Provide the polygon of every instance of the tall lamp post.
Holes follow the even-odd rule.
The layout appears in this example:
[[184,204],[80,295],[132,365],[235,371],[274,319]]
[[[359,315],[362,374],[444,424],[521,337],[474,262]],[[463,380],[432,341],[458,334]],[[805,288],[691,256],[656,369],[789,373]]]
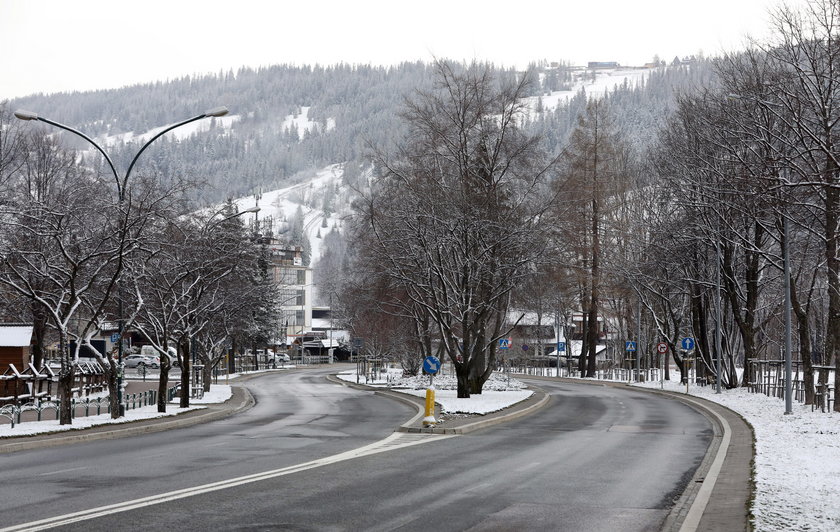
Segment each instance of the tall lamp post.
[[[167,127],[155,135],[143,145],[131,161],[123,177],[119,175],[112,160],[102,147],[87,135],[76,129],[43,117],[34,112],[23,110],[18,110],[14,112],[15,117],[24,121],[40,121],[75,134],[90,143],[105,159],[115,179],[117,190],[121,218],[125,219],[124,209],[125,195],[129,177],[138,159],[151,143],[171,130],[198,120],[210,117],[220,117],[228,114],[228,109],[224,106],[211,109],[199,115]],[[123,355],[124,351],[123,340],[124,329],[123,304],[122,299],[118,297],[118,330],[119,334],[118,351],[117,389],[119,408],[119,416],[123,417],[125,413],[123,401]],[[118,295],[122,265],[122,255],[119,262],[115,285]]]

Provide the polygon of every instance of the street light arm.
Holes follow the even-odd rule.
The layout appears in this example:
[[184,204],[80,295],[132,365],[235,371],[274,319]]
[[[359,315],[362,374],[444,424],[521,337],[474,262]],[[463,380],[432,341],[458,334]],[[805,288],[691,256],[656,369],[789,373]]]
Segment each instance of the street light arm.
[[122,183],[111,159],[101,146],[88,136],[82,132],[73,128],[46,118],[40,116],[33,112],[22,110],[17,110],[14,114],[18,119],[25,120],[33,120],[40,121],[70,132],[86,140],[100,152],[107,162],[116,181],[120,197],[122,197]]
[[202,114],[186,120],[181,121],[166,128],[155,135],[143,145],[134,157],[129,165],[124,178],[124,183],[126,183],[138,159],[150,144],[160,137],[172,130],[198,120],[209,117],[214,117],[223,116],[228,113],[228,109],[225,107],[219,107],[207,111]]
[[251,207],[227,216],[221,219],[214,221],[213,220],[221,211],[214,213],[202,229],[202,234],[208,232],[210,228],[229,220],[250,213],[255,213],[260,211],[260,207],[256,206],[255,207]]

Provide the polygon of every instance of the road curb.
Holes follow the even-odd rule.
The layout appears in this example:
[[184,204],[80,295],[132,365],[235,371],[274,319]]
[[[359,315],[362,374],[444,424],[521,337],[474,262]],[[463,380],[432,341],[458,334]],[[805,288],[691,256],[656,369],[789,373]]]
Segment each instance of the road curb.
[[[468,422],[455,427],[422,427],[418,423],[425,413],[425,403],[423,399],[417,396],[402,393],[394,390],[377,388],[366,385],[344,381],[335,375],[329,375],[327,380],[357,389],[372,391],[376,394],[388,397],[393,399],[418,408],[418,413],[413,418],[397,427],[394,432],[437,434],[448,435],[461,435],[526,416],[535,412],[547,405],[550,399],[549,395],[539,388],[534,389],[534,394],[530,397],[503,410],[490,413],[476,421]],[[436,405],[436,416],[440,413],[439,409]]]
[[[220,405],[213,405],[204,410],[195,410],[177,414],[171,418],[154,418],[118,424],[101,425],[79,429],[71,429],[64,433],[42,434],[12,437],[7,443],[0,440],[0,454],[22,451],[48,448],[84,442],[115,439],[187,427],[223,419],[250,408],[255,404],[253,397],[244,386],[231,385],[234,391],[231,398]],[[237,391],[240,396],[237,401]]]

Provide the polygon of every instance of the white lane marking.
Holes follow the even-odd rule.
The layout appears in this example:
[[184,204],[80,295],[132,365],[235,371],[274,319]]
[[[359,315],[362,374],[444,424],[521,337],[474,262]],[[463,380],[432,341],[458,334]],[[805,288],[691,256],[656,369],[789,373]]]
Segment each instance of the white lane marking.
[[52,471],[44,473],[42,473],[36,476],[48,476],[74,471],[85,469],[87,469],[87,467],[74,467],[76,468],[72,468],[56,471]]
[[0,532],[37,531],[65,525],[171,501],[287,475],[352,459],[425,443],[456,437],[457,435],[394,433],[384,439],[362,447],[331,456],[292,466],[179,490],[119,503],[17,525],[0,529]]
[[680,400],[691,402],[710,412],[720,421],[723,431],[723,436],[715,457],[710,467],[680,528],[680,532],[693,532],[697,530],[701,519],[709,500],[727,453],[731,438],[731,428],[726,419],[710,408],[706,408],[698,402],[681,396]]

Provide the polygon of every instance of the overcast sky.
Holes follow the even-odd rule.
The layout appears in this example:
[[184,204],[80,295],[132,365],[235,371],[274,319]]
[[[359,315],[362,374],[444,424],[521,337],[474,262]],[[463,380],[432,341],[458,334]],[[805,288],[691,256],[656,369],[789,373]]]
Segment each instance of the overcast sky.
[[[744,47],[746,35],[766,36],[769,9],[779,4],[777,0],[707,0],[692,2],[681,0],[423,0],[300,0],[293,2],[274,0],[0,0],[0,100],[34,93],[99,89],[230,69],[281,63],[310,64],[352,63],[393,64],[406,60],[429,61],[436,57],[464,60],[477,59],[521,67],[534,60],[562,60],[581,65],[588,61],[617,61],[624,65],[641,65],[657,54],[666,60],[703,51],[707,56]],[[790,5],[801,5],[807,0],[787,0]]]

